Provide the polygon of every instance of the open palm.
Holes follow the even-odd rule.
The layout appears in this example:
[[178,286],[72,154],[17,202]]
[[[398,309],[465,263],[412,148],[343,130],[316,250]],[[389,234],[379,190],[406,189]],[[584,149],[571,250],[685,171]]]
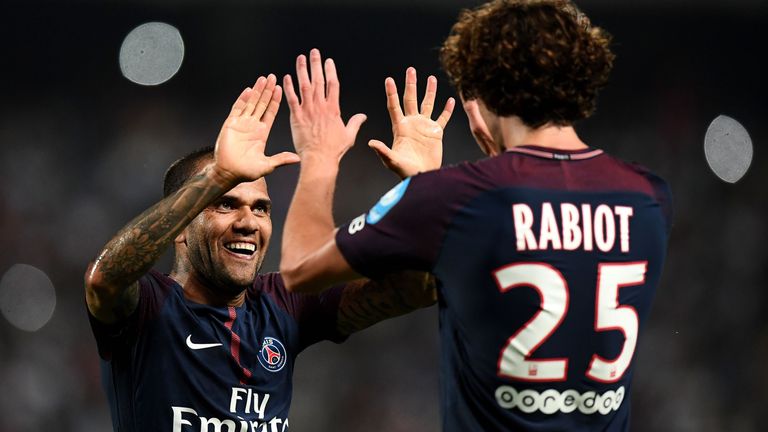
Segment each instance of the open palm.
[[392,123],[393,143],[391,149],[379,140],[371,140],[368,145],[375,150],[384,164],[402,178],[414,175],[418,173],[439,168],[442,163],[442,142],[444,129],[451,116],[455,103],[454,98],[449,98],[444,109],[436,121],[431,119],[437,87],[437,79],[431,75],[428,79],[426,92],[419,111],[417,100],[416,72],[414,68],[408,68],[406,75],[406,85],[403,97],[403,110],[401,110],[396,84],[392,78],[387,78],[385,82],[388,109]]
[[324,65],[319,49],[311,49],[309,63],[304,55],[297,56],[296,69],[298,95],[290,75],[286,75],[283,82],[285,87],[286,97],[291,113],[290,117],[291,131],[295,149],[303,158],[321,155],[337,163],[353,145],[358,132],[366,117],[362,114],[356,114],[345,123],[342,118],[339,98],[340,92],[340,85],[334,61],[326,58]]
[[238,98],[223,125],[216,143],[215,156],[215,166],[223,176],[235,182],[250,181],[255,180],[268,174],[281,165],[298,162],[298,156],[287,151],[273,156],[265,156],[265,145],[282,97],[282,89],[276,85],[276,77],[270,74],[268,78],[260,77],[252,88],[246,88]]

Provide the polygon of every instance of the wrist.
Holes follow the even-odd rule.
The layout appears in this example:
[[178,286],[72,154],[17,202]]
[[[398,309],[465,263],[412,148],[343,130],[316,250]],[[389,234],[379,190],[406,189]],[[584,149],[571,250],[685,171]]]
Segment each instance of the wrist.
[[405,178],[411,177],[424,171],[409,167],[400,167],[392,170],[397,176],[401,181],[407,179]]
[[326,153],[319,151],[303,151],[300,155],[302,169],[307,168],[329,170],[338,170],[341,157],[337,155]]
[[236,176],[229,172],[225,170],[220,169],[215,163],[212,163],[205,172],[207,177],[215,184],[225,190],[231,189],[241,182]]

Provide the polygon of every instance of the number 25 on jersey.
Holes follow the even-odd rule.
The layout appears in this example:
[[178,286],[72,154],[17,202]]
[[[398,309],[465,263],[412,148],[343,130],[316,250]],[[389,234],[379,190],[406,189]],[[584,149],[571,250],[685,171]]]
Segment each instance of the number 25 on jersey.
[[[501,352],[498,363],[498,374],[515,380],[546,382],[567,380],[568,358],[531,359],[530,355],[554,333],[567,314],[569,303],[569,290],[566,280],[557,269],[546,263],[517,263],[503,267],[493,273],[501,293],[520,287],[532,287],[538,292],[540,299],[540,309],[526,324],[510,337]],[[598,265],[595,317],[595,332],[618,330],[624,334],[624,342],[620,353],[615,359],[605,359],[595,353],[592,357],[585,376],[595,381],[609,383],[619,381],[630,365],[636,345],[639,325],[638,314],[633,306],[619,304],[619,288],[644,284],[648,261],[624,263],[602,263]]]

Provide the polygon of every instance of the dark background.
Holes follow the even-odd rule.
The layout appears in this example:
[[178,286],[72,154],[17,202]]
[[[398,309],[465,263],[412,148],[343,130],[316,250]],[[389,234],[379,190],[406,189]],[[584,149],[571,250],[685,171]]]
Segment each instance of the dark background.
[[[124,223],[160,198],[162,173],[173,160],[196,148],[213,143],[232,102],[259,75],[292,73],[295,56],[316,46],[336,60],[342,84],[342,108],[346,118],[359,111],[369,114],[356,146],[344,160],[337,193],[336,222],[344,222],[366,210],[397,181],[365,145],[369,138],[391,139],[383,89],[384,78],[392,74],[402,84],[405,67],[415,65],[422,79],[433,73],[440,79],[439,100],[455,95],[438,66],[437,51],[461,8],[479,3],[467,1],[328,2],[170,1],[157,2],[12,2],[3,7],[0,35],[0,274],[19,263],[32,265],[47,273],[56,288],[57,306],[50,323],[35,333],[21,331],[0,317],[0,431],[109,431],[109,412],[99,382],[98,359],[84,309],[82,277],[86,264]],[[768,4],[764,1],[709,2],[585,1],[578,3],[596,24],[611,31],[618,59],[610,87],[603,92],[596,116],[577,127],[587,143],[644,164],[670,181],[675,198],[675,221],[667,264],[651,317],[637,349],[633,397],[633,431],[765,431],[761,415],[768,404],[768,326],[766,294],[766,156],[766,69],[760,65],[765,49]],[[298,358],[291,426],[296,431],[434,431],[439,430],[437,314],[433,308],[372,327],[339,346],[327,342],[310,348]],[[185,58],[179,73],[168,82],[156,87],[141,87],[122,78],[118,62],[119,45],[131,29],[150,20],[176,25],[185,41]],[[748,129],[755,147],[751,170],[735,185],[723,183],[708,168],[702,148],[708,123],[721,113],[737,119]],[[268,179],[275,206],[273,243],[262,271],[277,270],[282,223],[296,178],[296,167],[282,169]],[[445,163],[482,157],[470,135],[460,108],[446,130]],[[284,103],[267,147],[270,153],[291,149],[287,107]],[[158,268],[169,271],[167,256]]]

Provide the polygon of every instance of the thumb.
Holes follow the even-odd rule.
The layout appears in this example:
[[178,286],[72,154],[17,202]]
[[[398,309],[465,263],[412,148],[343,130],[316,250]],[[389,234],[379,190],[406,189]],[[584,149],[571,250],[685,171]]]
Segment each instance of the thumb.
[[408,176],[404,169],[400,165],[396,159],[396,153],[385,144],[383,142],[376,140],[370,140],[368,144],[377,154],[384,165],[386,167],[402,179]]
[[392,151],[386,144],[381,141],[377,140],[369,140],[368,146],[376,152],[378,156],[386,166],[390,166],[393,162],[393,156]]
[[268,158],[270,163],[273,168],[276,168],[285,165],[292,164],[300,162],[300,158],[297,154],[290,152],[281,152]]
[[367,115],[359,113],[351,117],[347,123],[346,128],[348,132],[352,137],[356,137],[359,130],[363,123],[367,120]]

